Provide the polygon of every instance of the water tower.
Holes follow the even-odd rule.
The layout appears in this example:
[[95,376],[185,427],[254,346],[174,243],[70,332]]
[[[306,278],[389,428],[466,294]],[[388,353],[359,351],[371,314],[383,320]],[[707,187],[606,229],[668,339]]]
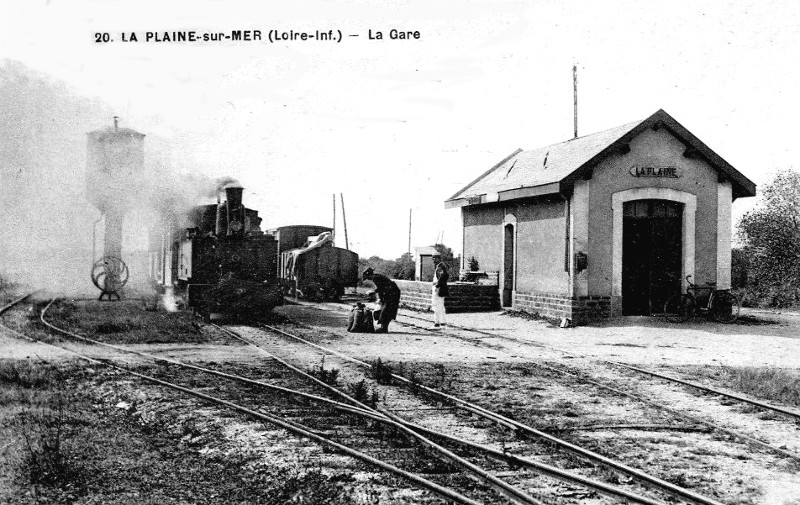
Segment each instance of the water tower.
[[87,199],[101,211],[105,221],[105,230],[103,256],[94,263],[92,269],[92,282],[101,290],[100,299],[113,297],[120,298],[120,291],[128,280],[128,269],[122,259],[122,229],[125,215],[132,206],[142,186],[144,167],[144,139],[145,135],[128,128],[119,128],[116,115],[113,126],[87,133],[88,141],[87,145],[88,155],[86,178],[87,184]]

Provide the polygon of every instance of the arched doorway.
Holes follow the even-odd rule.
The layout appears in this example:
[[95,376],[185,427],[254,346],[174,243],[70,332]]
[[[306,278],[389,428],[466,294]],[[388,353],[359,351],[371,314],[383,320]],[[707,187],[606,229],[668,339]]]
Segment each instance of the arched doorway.
[[514,241],[515,239],[514,224],[510,223],[504,225],[503,265],[503,278],[501,302],[503,307],[511,307],[513,302],[514,270],[515,257],[514,259],[515,247]]
[[682,256],[682,226],[683,204],[676,201],[651,199],[624,201],[622,212],[622,305],[623,315],[647,315],[662,312],[666,299],[681,291]]

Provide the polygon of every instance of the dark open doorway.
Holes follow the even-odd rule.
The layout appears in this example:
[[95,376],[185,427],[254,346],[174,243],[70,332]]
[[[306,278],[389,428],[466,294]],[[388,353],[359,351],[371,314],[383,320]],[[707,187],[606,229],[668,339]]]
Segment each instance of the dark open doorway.
[[512,296],[514,277],[514,224],[508,224],[504,226],[503,273],[503,280],[502,303],[503,308],[512,306]]
[[671,296],[680,292],[681,284],[682,246],[682,204],[663,200],[637,200],[624,203],[623,212],[622,289],[623,301],[623,313],[627,315],[647,315],[662,312],[665,301]]

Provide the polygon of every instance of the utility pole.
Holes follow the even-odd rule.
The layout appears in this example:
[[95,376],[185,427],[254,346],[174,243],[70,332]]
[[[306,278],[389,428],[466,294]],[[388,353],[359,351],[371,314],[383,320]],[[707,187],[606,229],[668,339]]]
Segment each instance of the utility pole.
[[332,233],[332,240],[335,246],[335,237],[336,215],[336,204],[335,193],[333,193],[332,196],[333,212]]
[[347,232],[346,218],[344,201],[342,192],[340,194],[342,210],[342,215],[344,228],[345,238],[345,248],[349,250],[349,244]]
[[411,253],[411,240],[412,220],[412,209],[409,209],[409,222],[408,243],[408,251],[407,251],[410,256]]
[[577,80],[577,62],[573,66],[573,81],[574,103],[574,138],[578,138],[578,103]]

